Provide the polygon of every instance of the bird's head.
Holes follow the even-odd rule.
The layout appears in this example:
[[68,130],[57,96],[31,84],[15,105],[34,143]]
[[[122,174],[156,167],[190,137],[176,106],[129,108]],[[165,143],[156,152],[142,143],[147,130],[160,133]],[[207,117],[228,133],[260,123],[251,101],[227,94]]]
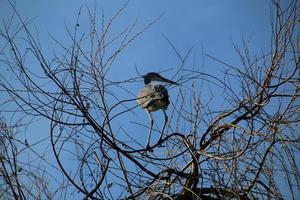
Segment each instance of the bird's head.
[[154,72],[149,72],[151,73],[148,73],[143,76],[145,85],[150,83],[152,81],[157,81],[164,82],[172,84],[178,85],[178,83],[174,82],[163,77],[159,74]]

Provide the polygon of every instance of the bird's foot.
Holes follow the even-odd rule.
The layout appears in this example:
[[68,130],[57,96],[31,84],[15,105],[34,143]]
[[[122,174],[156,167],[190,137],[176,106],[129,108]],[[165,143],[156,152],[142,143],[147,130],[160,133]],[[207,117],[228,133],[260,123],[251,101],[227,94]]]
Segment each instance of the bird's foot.
[[142,157],[147,156],[147,152],[153,152],[153,149],[149,146],[151,145],[147,145],[142,153],[141,152]]
[[163,144],[162,137],[160,138],[159,139],[157,143],[158,147],[162,148],[166,146],[164,145]]
[[152,152],[153,152],[153,150],[148,143],[145,149],[146,153],[147,151]]

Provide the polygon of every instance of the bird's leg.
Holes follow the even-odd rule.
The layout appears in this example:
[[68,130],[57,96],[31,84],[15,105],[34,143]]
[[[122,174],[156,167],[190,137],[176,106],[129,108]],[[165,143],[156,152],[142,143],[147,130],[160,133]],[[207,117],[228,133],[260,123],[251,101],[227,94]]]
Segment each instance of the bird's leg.
[[168,122],[168,117],[165,111],[166,110],[162,110],[164,114],[164,123],[162,128],[160,137],[158,141],[159,144],[162,139],[165,128]]
[[147,143],[146,149],[149,149],[150,147],[151,132],[152,131],[153,123],[153,119],[151,114],[148,110],[147,112],[149,117],[149,129]]

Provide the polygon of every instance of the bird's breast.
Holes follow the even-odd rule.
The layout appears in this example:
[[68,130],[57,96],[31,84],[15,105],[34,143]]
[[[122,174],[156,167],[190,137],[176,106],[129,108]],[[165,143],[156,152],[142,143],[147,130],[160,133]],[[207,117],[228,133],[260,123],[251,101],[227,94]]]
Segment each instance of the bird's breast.
[[156,110],[163,109],[167,109],[167,108],[169,104],[168,94],[167,90],[164,86],[160,85],[156,85],[146,84],[139,92],[136,100],[139,106],[140,106],[145,109],[146,109],[151,112],[158,111]]

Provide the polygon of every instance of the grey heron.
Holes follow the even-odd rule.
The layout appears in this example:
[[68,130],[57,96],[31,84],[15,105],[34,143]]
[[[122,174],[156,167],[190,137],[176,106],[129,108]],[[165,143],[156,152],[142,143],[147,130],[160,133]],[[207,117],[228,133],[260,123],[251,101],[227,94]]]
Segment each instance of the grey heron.
[[157,73],[153,72],[150,72],[143,76],[144,80],[144,88],[141,89],[138,94],[136,100],[139,106],[140,106],[148,113],[149,119],[149,130],[146,149],[150,148],[150,143],[151,133],[153,125],[153,119],[151,113],[152,112],[154,112],[158,110],[162,110],[164,114],[164,119],[165,117],[164,123],[159,140],[160,141],[162,137],[164,130],[168,120],[168,117],[165,110],[166,110],[170,102],[169,101],[169,97],[168,92],[165,86],[160,84],[156,84],[152,82],[156,81],[163,82],[178,85],[177,83],[167,79],[163,77]]

